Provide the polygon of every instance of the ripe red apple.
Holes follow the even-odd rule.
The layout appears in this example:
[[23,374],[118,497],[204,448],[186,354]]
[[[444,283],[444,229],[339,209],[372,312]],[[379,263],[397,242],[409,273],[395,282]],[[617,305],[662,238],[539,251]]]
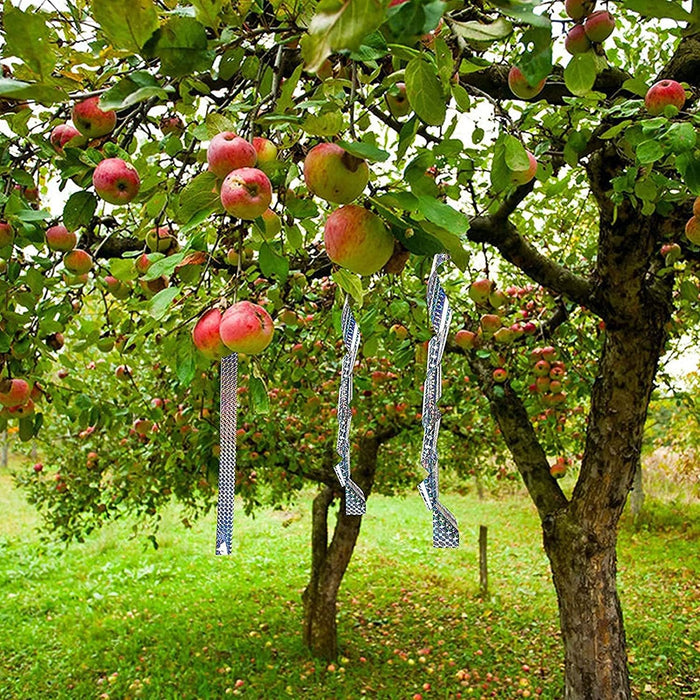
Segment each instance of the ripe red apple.
[[496,368],[492,374],[494,382],[499,383],[499,384],[503,383],[507,380],[508,374],[506,369],[502,368]]
[[553,477],[557,479],[561,478],[565,475],[567,468],[566,462],[564,458],[560,457],[550,466],[550,473]]
[[543,359],[538,361],[535,365],[533,369],[533,373],[538,377],[548,377],[551,367],[550,363]]
[[220,335],[221,311],[215,308],[207,311],[201,316],[195,325],[192,332],[192,336],[195,347],[206,357],[210,359],[219,359],[229,354],[228,350],[221,339]]
[[588,15],[584,25],[585,33],[589,40],[594,43],[601,43],[611,35],[615,27],[615,22],[613,16],[606,10],[600,10]]
[[696,245],[700,245],[700,219],[696,216],[692,216],[688,221],[685,227],[685,234],[689,241]]
[[468,292],[470,298],[478,304],[482,304],[487,302],[494,287],[494,283],[490,280],[485,278],[476,281],[470,285]]
[[33,469],[36,473],[40,473],[42,470],[43,472],[43,464],[41,463],[36,463],[33,465]]
[[526,184],[534,178],[538,167],[538,162],[531,152],[527,151],[527,154],[529,162],[529,166],[526,170],[518,171],[511,171],[511,181],[518,186]]
[[82,134],[91,139],[109,134],[114,128],[116,124],[117,116],[115,111],[111,110],[103,111],[98,105],[99,97],[95,96],[87,99],[74,105],[72,109],[71,116],[73,122],[77,130]]
[[568,31],[564,43],[566,51],[572,55],[582,54],[590,50],[591,46],[591,42],[585,32],[583,25],[577,24]]
[[31,390],[28,382],[23,379],[14,378],[12,379],[5,378],[0,381],[0,404],[9,408],[25,404],[29,399]]
[[394,248],[394,239],[380,217],[366,209],[356,205],[345,205],[336,210],[328,217],[324,229],[324,241],[328,257],[340,266],[362,275],[371,275],[380,270],[392,256]]
[[159,227],[151,229],[146,236],[146,243],[149,249],[153,252],[166,252],[177,245],[177,240],[172,234],[170,227],[166,226],[159,226]]
[[70,231],[63,225],[59,224],[48,228],[45,234],[47,246],[51,251],[68,252],[75,248],[77,241],[77,237],[75,233]]
[[271,202],[272,194],[272,187],[269,179],[265,173],[257,168],[245,167],[229,172],[222,183],[220,196],[223,207],[230,214],[241,219],[252,220],[264,214]]
[[130,202],[137,196],[140,186],[140,180],[137,170],[130,164],[119,158],[109,158],[100,162],[93,173],[92,181],[97,193],[103,200],[115,205],[122,205]]
[[394,118],[399,118],[407,115],[411,113],[412,109],[407,95],[405,83],[398,82],[388,90],[385,96],[386,103],[391,114]]
[[304,160],[304,178],[309,191],[327,201],[338,204],[348,204],[360,196],[367,184],[369,177],[369,169],[365,160],[352,155],[336,144],[330,143],[321,143],[311,149]]
[[248,301],[242,301],[235,304],[225,311],[220,322],[219,331],[221,339],[227,348],[235,352],[250,354],[256,354],[264,350],[271,342],[274,331],[273,322],[268,312],[260,306]]
[[545,346],[542,350],[541,355],[542,359],[543,359],[550,363],[556,360],[558,356],[558,351],[552,346]]
[[649,114],[655,116],[663,113],[665,109],[668,105],[672,105],[680,111],[683,107],[686,101],[686,96],[685,91],[681,84],[674,80],[661,80],[653,85],[648,91],[645,97],[645,106]]
[[517,66],[513,66],[510,70],[508,76],[508,84],[511,91],[516,97],[526,100],[532,99],[541,92],[547,80],[543,78],[538,84],[534,86],[529,83],[522,72]]
[[55,127],[50,134],[49,141],[58,153],[62,153],[65,145],[68,144],[74,140],[78,141],[81,134],[76,128],[69,124],[62,124]]
[[6,222],[0,222],[0,248],[8,246],[12,244],[14,240],[14,233],[12,228],[10,224]]
[[91,256],[87,251],[80,249],[74,249],[64,255],[63,263],[68,271],[76,275],[82,275],[87,273],[92,268],[93,260]]
[[595,0],[566,0],[565,5],[565,9],[568,16],[572,19],[577,21],[582,19],[593,11],[595,4]]
[[62,333],[56,332],[46,337],[45,341],[48,346],[55,351],[59,350],[63,347],[65,343],[65,339]]
[[147,253],[142,253],[139,257],[135,259],[134,266],[137,272],[141,275],[145,274],[149,268],[152,263],[148,258]]
[[269,139],[262,137],[254,137],[252,143],[257,155],[257,167],[267,173],[272,170],[274,170],[274,166],[277,161],[278,150],[275,144]]
[[212,138],[207,150],[208,169],[220,178],[225,178],[230,172],[243,168],[251,168],[256,165],[257,154],[253,145],[241,137],[230,131],[226,131],[218,134]]

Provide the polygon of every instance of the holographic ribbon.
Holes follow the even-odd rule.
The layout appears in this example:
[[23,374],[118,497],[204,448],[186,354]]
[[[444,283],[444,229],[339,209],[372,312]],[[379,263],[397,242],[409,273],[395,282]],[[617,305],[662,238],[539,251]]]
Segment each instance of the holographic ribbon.
[[363,515],[366,511],[366,499],[362,489],[350,478],[350,429],[352,414],[350,405],[353,393],[353,371],[361,339],[361,335],[350,306],[349,299],[346,295],[342,316],[342,334],[346,352],[343,358],[337,411],[338,425],[338,434],[336,450],[341,459],[334,469],[338,479],[345,492],[346,515]]
[[222,359],[220,367],[220,446],[217,511],[216,555],[229,555],[232,551],[232,537],[234,513],[234,501],[236,458],[237,402],[238,355],[234,353]]
[[452,513],[439,502],[437,443],[441,419],[438,403],[442,393],[442,360],[452,314],[450,306],[438,276],[439,268],[450,259],[448,254],[439,254],[434,256],[432,268],[427,287],[427,304],[431,326],[434,334],[429,342],[426,376],[424,387],[422,414],[422,421],[424,432],[421,459],[421,464],[428,474],[424,481],[419,484],[418,488],[428,508],[433,513],[433,547],[457,547],[459,543],[459,534],[456,520]]

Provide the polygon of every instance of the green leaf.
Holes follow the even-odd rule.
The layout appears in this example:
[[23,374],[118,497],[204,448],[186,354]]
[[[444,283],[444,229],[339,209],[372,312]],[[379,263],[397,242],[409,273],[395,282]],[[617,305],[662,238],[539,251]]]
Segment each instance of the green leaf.
[[640,164],[649,164],[662,159],[665,155],[665,151],[661,144],[656,139],[650,139],[639,144],[636,149],[636,156]]
[[694,127],[689,122],[675,122],[668,130],[667,135],[671,151],[676,154],[691,150],[695,148],[697,141],[697,133]]
[[361,279],[357,274],[344,269],[340,269],[333,272],[331,276],[334,281],[346,292],[361,305],[363,301],[363,291]]
[[337,143],[349,153],[358,157],[363,158],[371,162],[384,162],[391,156],[388,152],[379,148],[373,144],[361,141],[348,142],[342,140]]
[[693,20],[693,16],[677,3],[670,0],[623,0],[623,6],[644,16],[650,18],[668,18],[683,22],[688,22]]
[[469,229],[469,220],[465,215],[451,207],[451,206],[429,196],[423,195],[418,197],[419,209],[422,214],[430,221],[454,234],[463,234]]
[[512,23],[500,16],[495,22],[485,24],[477,21],[469,21],[465,22],[453,21],[450,24],[456,34],[468,40],[478,42],[494,42],[509,36],[512,32]]
[[286,257],[279,255],[268,243],[263,243],[260,249],[258,261],[260,266],[261,271],[265,277],[277,277],[282,282],[286,281],[289,270],[289,263]]
[[458,84],[452,84],[451,89],[452,95],[459,110],[466,113],[471,107],[471,100],[468,93],[465,88]]
[[251,403],[251,407],[254,413],[259,414],[266,414],[270,412],[270,403],[267,388],[263,379],[258,376],[251,376],[249,380],[249,390]]
[[157,29],[159,25],[157,7],[151,0],[93,0],[91,4],[94,18],[101,26],[105,34],[114,47],[138,53]]
[[442,245],[442,251],[449,253],[453,262],[460,270],[464,271],[468,265],[470,254],[465,248],[460,236],[453,234],[438,226],[432,225],[428,222],[424,222],[423,227]]
[[22,100],[33,100],[45,104],[67,101],[68,97],[67,93],[62,89],[41,83],[29,83],[7,78],[0,78],[0,97]]
[[364,39],[378,28],[385,19],[384,4],[378,0],[320,0],[317,10],[309,25],[307,33],[301,40],[301,52],[307,68],[310,72],[316,72],[332,52],[344,49],[356,50],[360,48]]
[[344,120],[343,113],[339,110],[330,110],[317,115],[309,115],[303,122],[302,127],[306,133],[314,136],[325,137],[334,136],[344,129]]
[[677,167],[683,178],[686,185],[695,196],[700,196],[700,158],[688,153],[678,157],[677,162]]
[[135,269],[133,261],[129,259],[115,258],[109,260],[109,269],[112,276],[123,282],[127,282],[136,279],[138,276],[138,271]]
[[564,71],[564,78],[566,86],[573,94],[579,96],[584,95],[591,91],[595,83],[597,75],[597,64],[593,52],[587,52],[572,57]]
[[162,71],[167,75],[173,77],[180,77],[191,75],[195,72],[210,69],[214,58],[214,53],[208,49],[208,44],[206,28],[198,21],[189,17],[173,16],[157,31],[144,47],[144,53],[149,57],[156,57],[160,59]]
[[3,19],[3,38],[5,42],[2,52],[4,56],[15,56],[21,59],[28,68],[43,79],[49,78],[57,60],[55,45],[55,41],[50,29],[49,15],[34,8],[27,12],[23,11],[11,4],[9,0],[4,4]]
[[99,102],[101,108],[107,110],[120,110],[156,96],[163,100],[168,99],[168,92],[160,84],[155,77],[145,71],[137,71],[122,79],[102,95]]
[[491,0],[491,3],[500,9],[503,14],[536,27],[548,28],[552,25],[547,14],[538,14],[533,11],[541,4],[541,0]]
[[220,196],[216,191],[217,180],[213,173],[203,172],[191,180],[179,194],[176,218],[178,223],[187,223],[197,214],[203,214],[206,218],[221,208]]
[[186,253],[182,252],[176,254],[163,257],[153,262],[149,267],[146,273],[143,277],[144,281],[151,281],[163,276],[170,277],[174,272],[176,267],[184,260]]
[[529,169],[529,160],[526,149],[520,140],[515,137],[510,135],[506,135],[503,141],[505,162],[507,167],[510,171],[522,171]]
[[680,295],[686,300],[690,302],[697,302],[698,298],[698,288],[696,284],[688,280],[685,280],[681,282],[679,289]]
[[438,126],[443,124],[446,114],[446,103],[441,84],[434,64],[420,57],[416,57],[409,62],[405,70],[405,82],[408,99],[415,112],[421,120],[427,124]]
[[80,191],[72,194],[65,203],[63,210],[63,223],[69,231],[74,231],[79,228],[89,224],[97,207],[97,200],[91,192],[85,191]]
[[195,9],[195,15],[196,19],[206,26],[217,29],[221,20],[220,16],[223,4],[222,0],[192,0],[192,4]]
[[174,287],[167,287],[156,294],[150,301],[148,305],[148,313],[158,320],[164,316],[168,309],[168,308],[180,292],[180,288],[176,286]]

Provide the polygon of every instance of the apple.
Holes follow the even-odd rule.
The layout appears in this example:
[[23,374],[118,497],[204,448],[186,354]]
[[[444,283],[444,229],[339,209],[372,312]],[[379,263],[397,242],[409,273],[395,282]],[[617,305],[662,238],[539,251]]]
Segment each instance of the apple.
[[674,80],[661,80],[653,85],[646,94],[645,99],[645,106],[648,113],[653,116],[659,115],[663,113],[668,105],[672,105],[680,111],[683,107],[686,101],[686,96],[685,91],[681,84]]
[[250,354],[256,354],[264,350],[271,342],[274,331],[273,322],[268,312],[260,306],[249,301],[240,301],[226,310],[221,318],[219,329],[220,337],[226,347],[235,352]]
[[77,241],[77,237],[75,233],[70,231],[63,225],[59,224],[48,228],[45,234],[47,246],[51,251],[68,252],[75,248]]
[[533,369],[533,373],[538,377],[548,377],[551,367],[550,363],[543,359],[538,361],[535,365]]
[[59,332],[56,332],[46,337],[45,341],[48,347],[55,351],[59,350],[65,345],[65,340],[63,334]]
[[35,463],[33,466],[33,470],[37,473],[39,473],[43,471],[43,467],[44,468],[42,463]]
[[401,324],[395,324],[390,327],[389,332],[395,336],[399,341],[406,339],[408,335],[408,330]]
[[12,244],[14,240],[14,232],[10,224],[6,222],[0,222],[0,248],[3,248]]
[[411,113],[412,109],[409,101],[407,95],[405,83],[401,82],[396,82],[385,95],[385,99],[391,115],[395,118],[399,118],[407,115]]
[[557,479],[562,478],[565,474],[567,469],[566,460],[560,456],[550,467],[550,473],[553,477]]
[[546,393],[550,388],[550,380],[549,376],[537,376],[535,381],[536,387],[538,392],[542,393]]
[[92,181],[98,195],[107,202],[116,205],[122,205],[130,202],[137,196],[140,186],[140,179],[137,171],[132,164],[126,163],[122,158],[106,158],[100,162],[93,173]]
[[201,316],[193,328],[192,335],[194,345],[204,356],[210,359],[219,359],[229,354],[228,348],[224,345],[219,333],[221,318],[221,314],[220,310],[215,308],[207,311]]
[[68,271],[76,275],[84,275],[93,267],[93,260],[90,254],[84,250],[75,248],[66,254],[63,259],[63,263]]
[[117,116],[115,111],[111,110],[104,111],[98,106],[99,96],[94,96],[75,104],[72,109],[71,116],[73,122],[77,130],[82,134],[91,139],[109,134],[114,128],[116,124]]
[[503,344],[508,344],[512,343],[515,339],[517,334],[518,333],[511,328],[507,328],[503,327],[495,331],[493,335],[493,338],[496,343]]
[[360,275],[370,275],[380,270],[392,256],[394,249],[394,239],[381,218],[363,207],[351,204],[340,207],[329,215],[324,228],[324,241],[328,257],[335,263]]
[[615,22],[613,16],[606,10],[600,10],[588,15],[584,25],[585,33],[589,40],[594,43],[601,43],[611,35],[615,27]]
[[282,229],[282,222],[280,217],[272,209],[268,208],[261,216],[263,224],[263,227],[258,227],[268,236],[276,236]]
[[170,227],[166,226],[159,226],[159,227],[151,229],[146,236],[146,244],[151,252],[160,252],[164,253],[177,246],[177,240],[172,234]]
[[116,368],[115,373],[115,378],[123,380],[128,380],[131,375],[131,369],[125,365],[121,365]]
[[252,141],[253,148],[255,149],[257,157],[257,167],[265,172],[274,170],[274,166],[277,162],[278,149],[272,141],[263,137],[254,137]]
[[135,259],[134,266],[137,272],[141,275],[145,274],[151,265],[152,264],[148,257],[146,253],[142,253],[139,257]]
[[566,51],[572,55],[582,54],[590,50],[591,46],[591,42],[585,32],[583,25],[577,24],[568,31],[565,38],[564,44]]
[[263,171],[253,167],[245,167],[229,172],[222,183],[220,196],[223,207],[228,213],[240,219],[251,220],[263,215],[270,205],[272,196],[272,187],[269,179]]
[[700,196],[695,199],[693,206],[693,215],[697,217],[700,217]]
[[139,435],[144,436],[153,430],[153,422],[149,420],[139,418],[134,421],[132,426],[134,431]]
[[483,304],[487,302],[494,288],[494,283],[490,280],[485,278],[476,281],[470,285],[468,292],[470,298],[478,304]]
[[535,176],[538,167],[538,163],[535,157],[530,151],[526,151],[528,157],[529,165],[527,169],[519,171],[511,171],[511,182],[519,186],[529,183]]
[[24,418],[33,414],[35,409],[35,404],[30,398],[26,402],[20,405],[9,407],[7,409],[9,413],[12,417],[20,418]]
[[577,21],[582,19],[591,13],[596,5],[595,0],[566,0],[565,5],[565,11],[570,18]]
[[503,291],[499,290],[494,290],[489,296],[489,303],[492,307],[497,309],[502,307],[508,301],[507,295]]
[[484,335],[490,336],[494,334],[502,325],[500,317],[494,314],[485,314],[481,316],[480,322],[480,326]]
[[541,358],[551,363],[552,362],[557,359],[558,355],[558,351],[552,346],[546,346],[542,349]]
[[79,131],[73,126],[67,123],[56,126],[52,131],[49,138],[51,144],[58,153],[62,153],[65,145],[68,144],[75,139],[77,140],[81,135]]
[[304,178],[309,191],[327,201],[338,204],[347,204],[359,197],[365,188],[369,179],[369,169],[365,160],[352,155],[336,144],[330,143],[321,143],[312,148],[307,155],[304,162]]
[[455,343],[462,349],[467,350],[472,349],[475,347],[477,340],[477,334],[471,331],[462,329],[455,334]]
[[685,234],[690,242],[696,245],[700,245],[700,218],[696,216],[692,216],[688,221],[685,227]]
[[0,404],[9,408],[25,404],[30,398],[30,387],[27,381],[23,379],[13,378],[14,379],[5,378],[0,381]]
[[109,293],[117,299],[124,300],[130,296],[130,287],[120,280],[108,274],[104,279],[105,284]]
[[563,385],[561,381],[557,379],[550,379],[549,390],[554,394],[563,392]]
[[253,145],[241,137],[230,131],[226,131],[218,134],[212,138],[207,150],[208,169],[219,178],[225,178],[231,171],[255,166],[257,158],[256,150]]
[[181,135],[184,131],[185,127],[181,118],[176,115],[167,115],[162,117],[159,123],[160,130],[165,136],[172,134]]
[[682,250],[680,246],[676,243],[669,243],[662,246],[660,250],[661,255],[665,258],[665,264],[670,265],[681,258],[682,254]]
[[552,366],[550,370],[549,375],[550,379],[556,380],[560,380],[564,378],[566,374],[565,368],[561,366]]
[[493,371],[492,375],[494,382],[499,384],[503,383],[507,380],[508,374],[506,369],[502,368],[497,368]]
[[535,86],[531,85],[527,80],[522,72],[517,66],[512,66],[508,74],[508,84],[511,91],[516,97],[526,100],[531,99],[541,92],[547,80],[543,79]]

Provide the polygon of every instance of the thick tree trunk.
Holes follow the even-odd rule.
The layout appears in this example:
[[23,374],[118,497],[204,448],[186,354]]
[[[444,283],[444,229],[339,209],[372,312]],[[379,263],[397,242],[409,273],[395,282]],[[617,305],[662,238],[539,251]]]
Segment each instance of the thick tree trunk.
[[[338,653],[336,613],[338,592],[351,558],[360,530],[362,516],[346,516],[344,497],[341,501],[332,540],[328,544],[328,511],[334,499],[334,491],[328,486],[324,486],[314,500],[312,520],[312,562],[310,580],[303,594],[304,612],[304,640],[313,655],[328,660],[334,659]],[[381,441],[377,438],[361,438],[357,469],[353,473],[353,478],[367,496],[371,493],[376,471],[378,449]]]

